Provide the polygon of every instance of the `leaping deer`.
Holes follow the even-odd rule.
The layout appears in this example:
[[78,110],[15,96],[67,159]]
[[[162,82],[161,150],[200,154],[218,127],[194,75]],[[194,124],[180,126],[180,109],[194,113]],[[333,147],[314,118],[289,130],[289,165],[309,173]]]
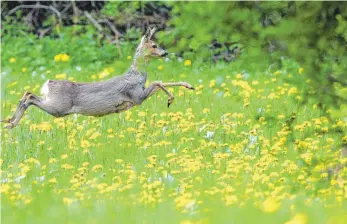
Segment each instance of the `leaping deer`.
[[145,89],[145,85],[147,78],[147,74],[145,70],[149,62],[149,58],[168,55],[165,50],[157,46],[155,42],[151,40],[156,28],[148,28],[147,32],[141,39],[141,41],[136,50],[133,62],[129,69],[123,75],[114,77],[105,81],[88,83],[71,82],[66,80],[47,80],[41,89],[42,96],[37,96],[29,92],[24,93],[12,117],[2,121],[8,123],[6,128],[11,129],[17,126],[23,115],[29,106],[33,105],[56,117],[63,117],[70,114],[79,114],[91,116],[102,116],[114,113],[119,113],[140,104],[159,90],[163,90],[169,97],[168,102],[168,108],[175,97],[164,87],[171,86],[182,86],[186,88],[195,90],[190,84],[185,82],[169,83],[164,83],[157,81],[153,82]]

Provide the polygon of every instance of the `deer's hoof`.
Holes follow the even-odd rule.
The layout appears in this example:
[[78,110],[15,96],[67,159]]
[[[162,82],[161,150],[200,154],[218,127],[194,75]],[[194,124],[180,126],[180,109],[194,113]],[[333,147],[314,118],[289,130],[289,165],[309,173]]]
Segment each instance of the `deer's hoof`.
[[10,122],[9,119],[2,119],[4,120],[0,120],[1,123],[9,123]]
[[186,86],[184,86],[188,89],[194,90],[196,89],[189,84],[186,84]]
[[169,98],[168,101],[168,109],[172,103],[174,99],[173,97],[171,98]]
[[5,128],[10,130],[11,129],[15,127],[15,125],[13,123],[9,123],[9,124],[5,126]]

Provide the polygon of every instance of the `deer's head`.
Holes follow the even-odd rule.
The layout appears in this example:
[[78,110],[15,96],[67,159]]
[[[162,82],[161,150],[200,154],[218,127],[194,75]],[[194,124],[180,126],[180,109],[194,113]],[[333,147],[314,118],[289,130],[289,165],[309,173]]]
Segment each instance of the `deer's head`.
[[146,58],[153,57],[157,57],[166,56],[167,54],[167,53],[164,49],[159,47],[152,39],[153,35],[155,32],[156,28],[155,27],[153,28],[148,28],[148,29],[145,35],[142,37],[141,42],[137,49],[137,54],[142,54],[140,55]]

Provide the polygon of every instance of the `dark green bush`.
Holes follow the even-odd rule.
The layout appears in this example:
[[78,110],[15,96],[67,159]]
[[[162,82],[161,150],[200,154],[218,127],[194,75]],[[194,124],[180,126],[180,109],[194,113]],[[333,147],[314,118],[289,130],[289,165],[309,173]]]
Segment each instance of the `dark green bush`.
[[[315,95],[321,101],[321,105],[330,104],[337,106],[336,116],[347,114],[347,76],[346,72],[347,62],[347,4],[343,2],[183,2],[169,3],[173,7],[172,18],[168,23],[170,30],[161,32],[159,39],[173,51],[190,53],[191,51],[195,52],[196,57],[208,58],[217,51],[228,51],[228,45],[236,45],[244,47],[242,55],[238,60],[246,60],[255,67],[268,67],[273,64],[273,68],[279,67],[285,63],[284,57],[292,58],[305,68],[303,74],[310,80],[308,85],[300,80],[297,84],[308,93]],[[222,44],[221,48],[211,50],[210,45],[215,40]]]

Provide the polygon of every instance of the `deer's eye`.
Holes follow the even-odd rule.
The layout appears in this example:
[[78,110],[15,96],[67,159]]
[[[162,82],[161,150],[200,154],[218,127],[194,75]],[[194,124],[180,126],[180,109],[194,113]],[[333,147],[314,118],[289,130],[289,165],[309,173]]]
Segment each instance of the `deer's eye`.
[[157,45],[153,45],[152,48],[157,48]]

